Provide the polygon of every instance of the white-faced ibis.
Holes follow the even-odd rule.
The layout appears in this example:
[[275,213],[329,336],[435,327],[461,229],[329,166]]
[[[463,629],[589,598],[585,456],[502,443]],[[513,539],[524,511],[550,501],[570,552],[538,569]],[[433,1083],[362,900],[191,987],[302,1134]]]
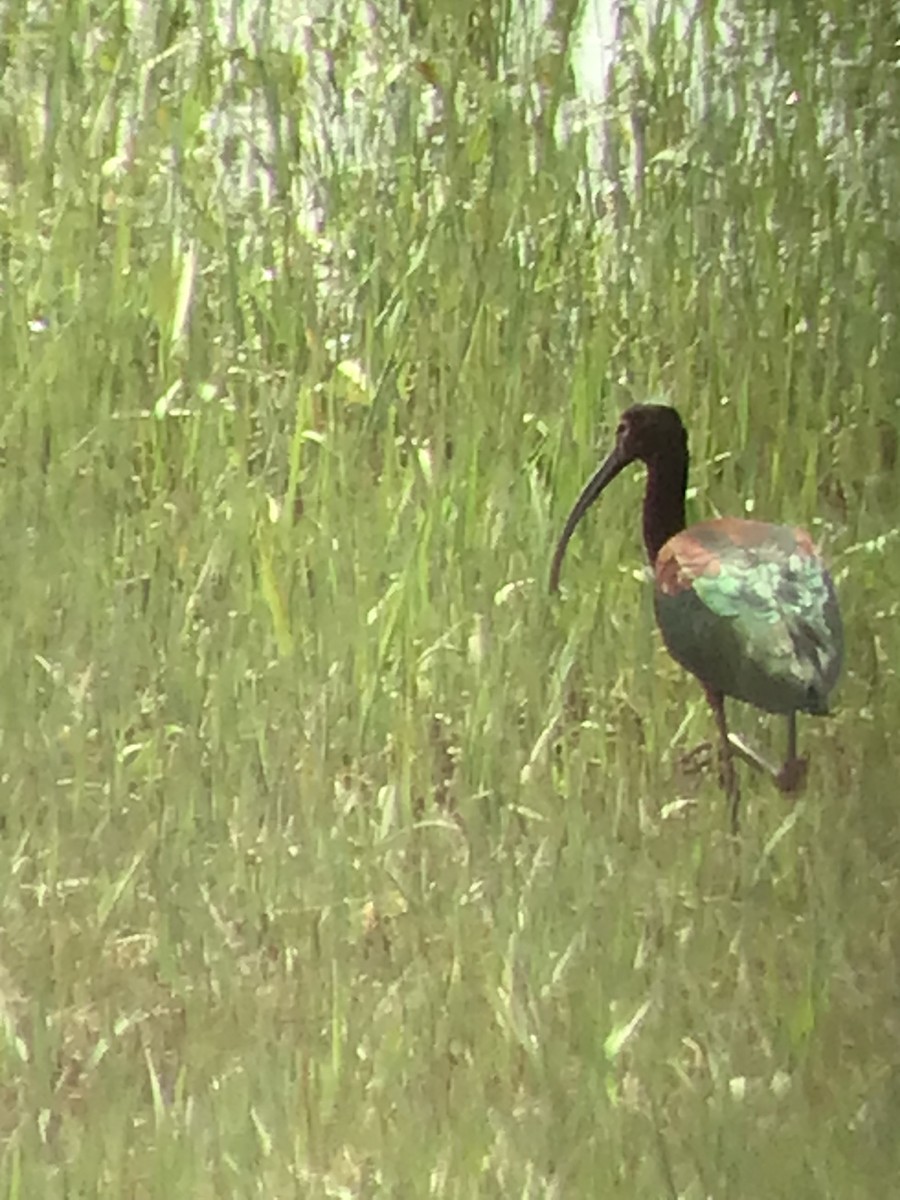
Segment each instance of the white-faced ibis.
[[[689,461],[687,435],[680,416],[671,406],[635,405],[621,415],[613,451],[584,487],[568,518],[554,554],[549,589],[556,592],[565,549],[579,520],[610,482],[632,461],[642,461],[648,470],[643,509],[643,539],[655,579],[655,613],[669,653],[702,683],[714,714],[720,742],[722,782],[730,801],[732,826],[738,828],[739,792],[733,754],[768,772],[783,792],[799,791],[805,780],[807,760],[797,756],[796,713],[826,714],[828,697],[840,673],[843,643],[841,618],[833,583],[808,533],[799,528],[728,517],[685,526],[685,499]],[[747,702],[765,711],[787,715],[787,753],[782,767],[775,769],[726,726],[724,696]]]

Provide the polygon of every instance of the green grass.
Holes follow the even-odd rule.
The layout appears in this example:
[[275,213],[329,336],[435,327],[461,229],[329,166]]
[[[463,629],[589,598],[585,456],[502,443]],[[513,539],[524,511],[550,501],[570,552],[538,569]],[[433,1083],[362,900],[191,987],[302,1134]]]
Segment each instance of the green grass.
[[[900,851],[896,814],[898,603],[897,397],[900,384],[900,150],[894,37],[872,4],[805,26],[762,13],[651,30],[626,22],[627,47],[603,111],[579,112],[567,80],[575,14],[557,10],[534,59],[511,58],[515,37],[501,6],[382,9],[372,26],[349,4],[290,46],[257,25],[254,42],[162,5],[144,26],[77,3],[4,13],[0,91],[0,512],[0,777],[2,784],[0,987],[0,1195],[147,1197],[810,1197],[844,1200],[890,1194],[898,1162]],[[847,666],[831,720],[801,722],[811,785],[795,808],[746,771],[743,837],[735,847],[714,775],[685,777],[678,756],[713,732],[700,689],[666,657],[654,629],[637,528],[640,478],[622,479],[583,525],[567,557],[562,601],[546,596],[548,561],[565,513],[627,402],[661,394],[680,406],[693,436],[692,515],[745,512],[813,527],[836,569],[847,631]],[[776,723],[735,705],[733,722],[763,744],[783,736]],[[553,137],[559,113],[575,128],[568,142]]]

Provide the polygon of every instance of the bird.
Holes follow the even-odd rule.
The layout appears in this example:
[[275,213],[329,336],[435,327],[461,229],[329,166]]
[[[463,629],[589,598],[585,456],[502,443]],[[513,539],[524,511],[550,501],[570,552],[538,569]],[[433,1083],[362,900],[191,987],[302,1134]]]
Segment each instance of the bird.
[[[550,593],[558,592],[563,558],[576,526],[605,489],[631,462],[642,462],[647,469],[643,508],[643,541],[654,578],[654,607],[657,624],[670,655],[702,683],[718,732],[721,783],[729,803],[732,832],[739,830],[740,791],[734,755],[768,774],[783,793],[794,794],[804,787],[809,760],[797,754],[797,714],[828,715],[830,694],[840,675],[843,657],[843,626],[834,582],[808,533],[799,527],[731,517],[708,520],[686,527],[685,503],[689,466],[688,434],[677,410],[666,404],[647,403],[630,406],[620,415],[613,450],[584,486],[567,519],[555,549],[550,572]],[[784,763],[777,768],[727,727],[725,697],[787,718],[787,745]]]

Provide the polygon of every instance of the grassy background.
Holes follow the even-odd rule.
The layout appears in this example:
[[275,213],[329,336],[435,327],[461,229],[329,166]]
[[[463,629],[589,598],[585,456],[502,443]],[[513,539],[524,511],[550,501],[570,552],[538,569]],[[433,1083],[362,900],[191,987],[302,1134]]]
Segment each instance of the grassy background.
[[[78,1],[59,6],[7,4],[0,33],[0,453],[0,727],[2,934],[0,941],[0,1195],[23,1197],[854,1197],[889,1195],[900,1168],[900,870],[896,809],[900,155],[897,36],[889,6],[833,4],[813,18],[748,5],[740,21],[705,5],[694,19],[622,17],[623,48],[605,105],[579,106],[571,84],[578,6],[559,4],[531,46],[501,4],[334,6],[329,20],[279,25],[241,8],[220,26],[198,5],[104,8]],[[744,834],[735,848],[714,776],[685,778],[678,755],[712,731],[700,690],[662,652],[641,567],[638,478],[621,480],[584,525],[567,559],[563,602],[546,597],[548,561],[564,515],[625,403],[661,393],[680,406],[693,435],[692,515],[743,511],[811,526],[836,568],[847,630],[848,660],[833,719],[801,722],[811,786],[795,808],[746,772]],[[783,736],[773,722],[735,705],[734,723],[762,742]]]

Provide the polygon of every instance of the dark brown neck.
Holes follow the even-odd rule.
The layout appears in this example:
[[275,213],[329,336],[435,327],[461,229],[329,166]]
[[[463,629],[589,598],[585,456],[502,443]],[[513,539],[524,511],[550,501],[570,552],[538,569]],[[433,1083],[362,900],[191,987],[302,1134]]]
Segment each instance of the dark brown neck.
[[688,455],[686,444],[682,453],[669,453],[657,456],[647,462],[648,473],[643,508],[643,533],[646,552],[652,566],[661,548],[668,539],[685,528],[685,499],[688,471]]

